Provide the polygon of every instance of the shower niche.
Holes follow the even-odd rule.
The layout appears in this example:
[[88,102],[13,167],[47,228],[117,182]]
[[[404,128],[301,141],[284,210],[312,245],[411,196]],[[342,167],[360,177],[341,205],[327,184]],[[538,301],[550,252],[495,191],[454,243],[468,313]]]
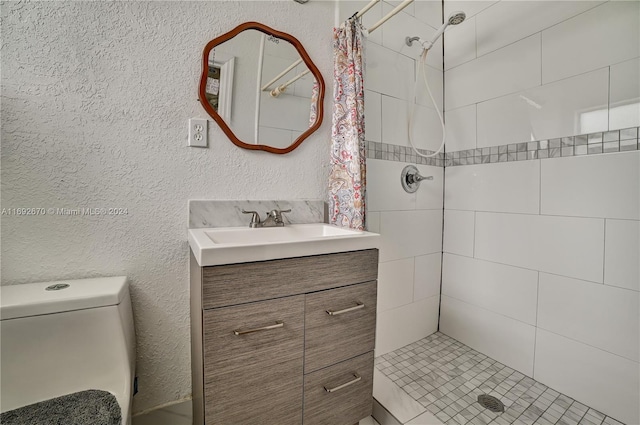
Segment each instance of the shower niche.
[[242,148],[284,154],[293,150],[322,125],[323,114],[324,81],[319,71],[300,42],[295,37],[256,22],[247,22],[212,40],[205,46],[202,57],[202,71],[199,89],[199,100],[204,108],[234,144]]

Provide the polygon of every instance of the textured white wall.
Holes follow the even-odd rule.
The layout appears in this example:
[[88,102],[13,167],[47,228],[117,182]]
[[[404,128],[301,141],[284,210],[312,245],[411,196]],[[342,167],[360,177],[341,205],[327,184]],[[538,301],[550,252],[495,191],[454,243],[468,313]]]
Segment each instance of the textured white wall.
[[127,207],[128,215],[104,217],[72,216],[2,217],[2,284],[10,284],[41,280],[123,274],[130,277],[137,331],[140,392],[135,398],[134,413],[190,395],[187,215],[187,199],[292,199],[325,197],[329,143],[330,115],[318,132],[290,154],[281,156],[243,150],[232,145],[212,121],[209,129],[210,149],[186,148],[188,117],[207,116],[197,101],[201,51],[208,41],[242,22],[256,20],[294,35],[303,43],[330,86],[333,3],[314,1],[302,6],[292,1],[270,2],[57,2],[2,2],[2,207]]

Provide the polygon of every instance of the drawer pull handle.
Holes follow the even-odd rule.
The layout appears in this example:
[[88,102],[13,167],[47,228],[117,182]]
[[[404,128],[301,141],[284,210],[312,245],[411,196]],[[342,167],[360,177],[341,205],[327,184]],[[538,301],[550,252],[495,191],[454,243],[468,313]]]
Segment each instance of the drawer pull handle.
[[326,310],[326,313],[331,316],[333,316],[353,311],[361,309],[365,307],[364,303],[356,302],[357,305],[353,307],[348,308],[341,310],[336,311],[332,310]]
[[355,378],[350,381],[340,385],[333,388],[328,388],[325,386],[324,388],[326,392],[330,393],[335,392],[358,382],[362,379],[358,374],[354,373],[353,372],[353,377]]
[[272,325],[268,325],[263,327],[251,329],[243,330],[235,330],[233,331],[234,335],[239,336],[237,335],[242,335],[263,331],[279,328],[281,328],[284,326],[284,322],[280,321],[276,321],[276,323]]

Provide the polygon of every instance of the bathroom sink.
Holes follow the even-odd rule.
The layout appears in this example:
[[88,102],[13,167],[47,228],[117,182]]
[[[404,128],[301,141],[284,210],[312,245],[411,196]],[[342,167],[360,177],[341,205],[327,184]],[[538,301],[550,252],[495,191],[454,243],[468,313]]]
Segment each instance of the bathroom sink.
[[291,242],[309,239],[320,238],[324,238],[336,236],[353,236],[356,232],[351,230],[325,224],[312,224],[308,225],[291,225],[284,227],[258,228],[222,228],[206,230],[205,232],[212,241],[217,244],[254,244],[276,242]]
[[366,249],[379,248],[380,235],[373,233],[342,228],[322,223],[288,225],[283,227],[256,228],[242,227],[216,228],[203,228],[189,229],[189,244],[199,265],[204,266],[269,260],[273,259],[315,255]]

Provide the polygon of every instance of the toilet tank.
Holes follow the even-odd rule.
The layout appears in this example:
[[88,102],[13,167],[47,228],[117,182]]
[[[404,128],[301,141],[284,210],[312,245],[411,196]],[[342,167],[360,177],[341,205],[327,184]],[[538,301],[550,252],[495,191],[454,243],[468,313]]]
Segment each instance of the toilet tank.
[[123,418],[129,417],[135,366],[135,337],[128,283],[125,276],[48,282],[4,286],[0,287],[0,371],[0,408],[2,412],[74,392],[92,389],[108,390],[117,398],[122,410]]

